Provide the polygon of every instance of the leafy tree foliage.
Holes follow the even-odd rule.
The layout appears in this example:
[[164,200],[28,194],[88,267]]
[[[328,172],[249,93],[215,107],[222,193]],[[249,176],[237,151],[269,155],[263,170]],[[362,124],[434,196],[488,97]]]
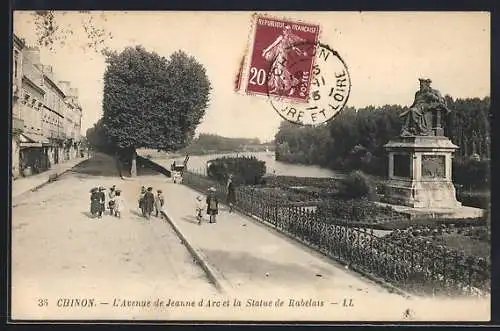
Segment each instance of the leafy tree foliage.
[[115,146],[113,146],[111,141],[109,137],[103,124],[103,119],[98,120],[91,128],[87,129],[86,134],[86,139],[89,145],[94,149],[99,151],[108,153],[115,151]]
[[[285,162],[307,164],[314,164],[345,172],[358,169],[371,174],[382,176],[387,176],[387,157],[383,146],[391,139],[399,135],[401,124],[399,114],[407,108],[397,105],[386,105],[381,107],[375,107],[371,106],[358,109],[347,107],[332,121],[325,125],[315,128],[298,126],[287,122],[282,123],[276,136],[276,159]],[[489,177],[487,173],[489,168],[490,146],[490,98],[455,99],[446,95],[448,105],[452,112],[447,118],[445,124],[445,134],[461,148],[457,151],[457,157],[454,161],[454,168],[457,168],[455,181],[471,186],[470,180],[481,180]],[[481,165],[464,160],[475,154],[485,160],[480,161]]]
[[266,172],[265,162],[258,159],[254,156],[250,157],[226,157],[210,160],[207,173],[209,177],[217,181],[222,182],[226,181],[229,175],[233,173],[233,181],[237,184],[251,185],[262,184],[262,178]]
[[107,52],[107,68],[104,75],[103,119],[106,130],[113,144],[123,150],[127,150],[131,156],[135,155],[135,148],[149,148],[166,151],[174,151],[185,147],[194,137],[195,129],[203,117],[209,101],[210,83],[203,66],[192,57],[181,51],[177,51],[167,59],[153,52],[149,52],[140,46],[126,48],[121,53],[113,52]]

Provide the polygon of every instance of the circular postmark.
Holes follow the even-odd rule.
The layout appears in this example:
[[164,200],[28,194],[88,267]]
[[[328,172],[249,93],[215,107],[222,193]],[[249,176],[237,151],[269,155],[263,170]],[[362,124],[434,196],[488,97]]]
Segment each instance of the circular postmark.
[[343,109],[349,97],[351,88],[351,80],[347,66],[341,56],[334,50],[325,44],[317,43],[297,43],[284,50],[272,61],[267,77],[267,95],[273,108],[282,118],[295,124],[315,126],[331,120]]

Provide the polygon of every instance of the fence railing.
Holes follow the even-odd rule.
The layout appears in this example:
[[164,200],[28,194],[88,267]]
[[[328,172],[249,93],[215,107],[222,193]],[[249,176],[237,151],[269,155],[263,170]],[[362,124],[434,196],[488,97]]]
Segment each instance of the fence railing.
[[[349,266],[350,268],[390,283],[399,288],[415,293],[441,295],[482,295],[490,292],[490,282],[491,278],[490,263],[484,259],[463,255],[459,252],[451,250],[420,238],[409,240],[405,243],[397,243],[376,235],[372,230],[339,224],[338,220],[334,221],[323,219],[313,211],[301,205],[287,203],[267,192],[263,192],[251,186],[239,186],[237,190],[236,208],[245,213],[255,216],[261,220],[271,224],[278,230],[295,238]],[[203,175],[187,172],[182,183],[203,192],[212,186],[216,188],[218,197],[224,202],[227,188]]]

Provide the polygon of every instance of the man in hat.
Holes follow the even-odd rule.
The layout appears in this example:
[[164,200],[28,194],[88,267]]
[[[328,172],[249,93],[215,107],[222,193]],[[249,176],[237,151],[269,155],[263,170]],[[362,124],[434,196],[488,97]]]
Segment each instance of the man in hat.
[[162,193],[162,190],[157,190],[157,194],[155,197],[154,203],[155,209],[155,215],[156,217],[160,216],[162,220],[163,218],[163,213],[162,215],[164,204],[164,197]]
[[101,186],[99,188],[98,194],[100,206],[98,214],[99,219],[100,218],[102,218],[102,215],[105,210],[105,202],[106,198],[105,193],[104,194],[105,188]]
[[144,202],[144,196],[146,192],[146,189],[143,185],[141,188],[139,199],[139,208],[141,211],[143,217],[145,217]]
[[233,203],[234,205],[236,198],[236,194],[233,180],[233,176],[231,173],[228,177],[226,189],[227,193],[227,197],[226,197],[228,205],[229,205],[229,212],[231,213],[233,209]]
[[148,188],[145,194],[144,193],[143,204],[144,212],[147,219],[150,219],[151,215],[153,211],[155,198],[153,193],[153,189],[152,187],[148,187]]
[[215,195],[216,190],[214,187],[210,187],[208,191],[208,194],[206,200],[207,210],[207,214],[208,214],[210,218],[209,223],[216,223],[216,216],[218,213],[218,200],[216,194]]

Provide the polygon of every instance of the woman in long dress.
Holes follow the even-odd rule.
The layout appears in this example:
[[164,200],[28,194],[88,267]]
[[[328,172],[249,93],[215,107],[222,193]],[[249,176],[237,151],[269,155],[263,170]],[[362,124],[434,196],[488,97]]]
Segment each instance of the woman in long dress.
[[92,188],[90,192],[91,193],[90,198],[91,203],[90,204],[90,212],[93,218],[97,216],[99,212],[100,208],[100,197],[98,193],[98,188]]
[[298,85],[299,81],[288,69],[289,64],[289,52],[294,51],[297,55],[307,56],[307,52],[300,50],[296,45],[307,42],[306,40],[292,33],[289,25],[286,25],[282,33],[273,43],[262,51],[262,55],[268,62],[272,62],[268,83],[269,89],[269,93],[277,93],[281,95],[287,92],[289,96],[293,94],[295,90],[294,87]]

